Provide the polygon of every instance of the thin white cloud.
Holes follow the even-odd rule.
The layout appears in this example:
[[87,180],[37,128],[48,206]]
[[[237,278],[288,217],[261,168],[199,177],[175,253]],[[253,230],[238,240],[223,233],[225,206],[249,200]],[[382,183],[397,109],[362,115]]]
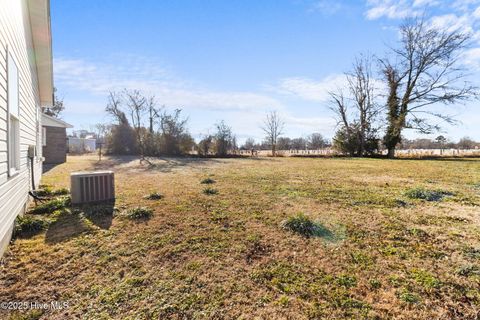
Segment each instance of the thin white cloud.
[[448,30],[450,31],[459,30],[465,33],[474,33],[472,22],[469,16],[465,15],[461,16],[457,16],[457,15],[452,13],[452,14],[441,15],[432,17],[430,21],[431,26],[436,28]]
[[455,0],[454,2],[453,0],[452,8],[454,8],[454,9],[466,12],[471,11],[472,6],[473,6],[480,3],[480,1],[478,0]]
[[466,64],[474,69],[479,70],[480,70],[480,48],[472,48],[474,49],[467,50],[464,54],[464,60],[465,64]]
[[288,129],[296,129],[295,131],[299,132],[303,132],[305,134],[309,134],[314,132],[319,133],[325,136],[330,136],[334,131],[336,126],[336,122],[332,115],[324,117],[298,117],[290,115],[285,115],[285,121]]
[[368,20],[373,20],[378,19],[384,17],[391,19],[402,19],[413,16],[418,15],[421,11],[415,8],[414,4],[409,1],[405,0],[367,0],[367,5],[368,9],[365,14]]
[[295,96],[304,100],[324,102],[329,100],[329,92],[345,86],[346,82],[345,76],[342,74],[333,74],[321,80],[314,80],[309,78],[299,77],[286,78],[279,81],[279,83],[275,86],[270,87],[270,89],[280,94]]
[[414,0],[413,3],[413,7],[423,7],[436,6],[440,4],[442,2],[438,0]]
[[[480,70],[480,65],[478,55],[478,48],[480,45],[480,0],[457,0],[450,2],[434,0],[401,0],[397,1],[391,0],[366,0],[367,9],[364,16],[371,20],[385,18],[395,20],[410,17],[426,15],[428,23],[433,27],[451,31],[458,30],[464,33],[469,33],[472,37],[472,49],[466,51],[462,62],[470,67]],[[425,10],[433,7],[437,10]]]
[[337,13],[341,11],[344,7],[340,1],[336,0],[317,0],[311,7],[310,11],[317,12],[319,12],[325,15],[332,15]]
[[159,103],[175,107],[208,109],[209,110],[252,110],[276,108],[283,107],[279,101],[269,96],[253,92],[230,92],[210,90],[190,84],[174,77],[168,72],[157,64],[150,61],[139,59],[135,61],[124,61],[124,66],[118,66],[102,63],[95,64],[83,60],[75,59],[56,58],[54,64],[56,81],[75,90],[80,90],[96,95],[106,96],[109,91],[116,91],[124,89],[137,89],[154,95]]
[[472,18],[479,19],[480,19],[480,6],[478,7],[477,7],[475,11],[474,11],[472,15],[474,17]]

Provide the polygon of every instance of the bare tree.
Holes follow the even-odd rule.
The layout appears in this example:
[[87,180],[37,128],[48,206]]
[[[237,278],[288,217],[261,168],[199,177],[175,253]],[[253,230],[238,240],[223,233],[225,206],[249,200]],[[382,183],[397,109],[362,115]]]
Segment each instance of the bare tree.
[[[340,136],[345,140],[343,144],[348,145],[347,149],[351,155],[356,154],[360,156],[365,156],[368,150],[367,146],[373,138],[374,126],[379,110],[378,106],[375,102],[375,91],[374,80],[372,74],[372,57],[363,55],[356,58],[351,72],[346,73],[347,87],[348,94],[344,94],[342,89],[337,90],[337,92],[330,92],[330,96],[332,100],[331,108],[337,115],[338,123],[340,127],[341,134],[336,136]],[[349,116],[354,116],[353,120],[349,119]]]
[[175,109],[171,114],[164,111],[160,116],[160,132],[162,136],[162,143],[161,149],[162,153],[170,155],[177,155],[182,153],[181,147],[182,143],[182,139],[190,136],[188,133],[187,128],[188,118],[182,118],[181,114],[182,110],[180,109]]
[[105,142],[104,143],[106,133],[109,127],[105,124],[99,123],[91,127],[91,130],[95,133],[96,139],[96,143],[98,147],[99,161],[101,161],[102,155],[102,148]]
[[126,113],[122,111],[121,106],[121,95],[115,92],[111,91],[109,93],[107,106],[105,110],[106,112],[116,119],[119,125],[125,124],[129,124],[128,120],[125,114]]
[[274,157],[276,156],[276,152],[277,140],[279,136],[283,134],[284,122],[276,111],[271,111],[273,112],[268,113],[261,128],[264,132],[266,134],[266,138],[271,145],[272,155]]
[[330,92],[329,94],[331,98],[331,105],[330,109],[337,115],[337,126],[341,126],[345,132],[347,140],[350,140],[353,134],[348,117],[348,107],[346,101],[345,96],[342,89],[338,89],[338,92]]
[[156,108],[155,96],[152,96],[147,99],[147,107],[149,115],[149,130],[150,134],[154,134],[154,125],[156,121],[156,120],[160,119],[161,115],[161,110],[165,107],[163,106],[160,108]]
[[134,129],[135,133],[136,140],[140,150],[140,160],[142,163],[145,159],[146,141],[146,133],[144,129],[143,122],[143,118],[145,113],[147,109],[148,98],[143,95],[137,90],[129,90],[125,89],[123,93],[124,94],[125,104],[129,112],[132,125]]
[[327,139],[324,138],[322,134],[318,133],[312,133],[308,138],[308,144],[307,144],[309,149],[316,150],[324,148],[328,145],[328,143]]
[[234,144],[237,144],[234,141],[235,138],[233,134],[230,126],[226,125],[223,120],[215,124],[216,132],[214,136],[215,140],[215,152],[217,156],[223,157],[228,155],[228,152],[234,149]]
[[209,155],[213,145],[214,136],[208,134],[204,136],[197,145],[197,148],[200,155],[207,156]]
[[105,111],[116,120],[116,124],[112,125],[108,140],[108,146],[107,150],[109,153],[120,154],[136,154],[138,149],[137,143],[135,137],[135,133],[130,124],[124,110],[124,103],[122,94],[114,92],[109,92],[107,105]]
[[395,148],[401,141],[401,136],[403,129],[408,128],[415,129],[422,133],[431,133],[439,129],[439,124],[431,124],[431,118],[435,117],[447,123],[454,123],[453,117],[427,107],[442,104],[450,104],[469,99],[476,95],[476,88],[464,81],[466,75],[458,63],[459,58],[466,46],[470,35],[464,33],[459,30],[452,31],[429,26],[423,19],[413,19],[404,23],[400,28],[401,39],[399,48],[393,50],[393,58],[380,60],[384,77],[388,88],[386,107],[388,125],[384,139],[384,143],[388,150],[388,156],[392,158],[395,156]]
[[372,74],[371,57],[367,56],[356,57],[353,67],[353,72],[347,75],[347,80],[349,84],[349,89],[352,95],[358,114],[358,118],[359,130],[358,134],[359,142],[359,155],[364,156],[365,154],[367,141],[368,136],[379,110],[375,102],[375,89]]
[[249,150],[251,150],[255,148],[255,140],[252,138],[250,137],[246,139],[242,147],[242,149]]

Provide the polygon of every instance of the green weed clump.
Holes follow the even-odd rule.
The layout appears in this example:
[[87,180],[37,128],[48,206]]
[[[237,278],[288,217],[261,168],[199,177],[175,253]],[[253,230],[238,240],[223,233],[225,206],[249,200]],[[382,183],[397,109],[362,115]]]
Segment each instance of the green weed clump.
[[410,304],[415,304],[419,302],[420,302],[420,297],[416,294],[405,289],[399,294],[400,301],[401,300]]
[[209,195],[214,195],[218,194],[218,190],[213,188],[205,188],[203,191],[204,194]]
[[150,219],[153,215],[153,210],[149,208],[143,207],[137,207],[128,210],[125,212],[125,216],[129,219],[134,220],[143,220]]
[[206,178],[202,180],[201,183],[202,184],[212,184],[216,183],[216,181],[210,178]]
[[163,199],[164,196],[161,194],[157,192],[154,192],[150,193],[151,194],[145,196],[144,198],[148,200],[159,200]]
[[449,192],[441,190],[429,190],[421,187],[418,187],[407,190],[404,195],[411,199],[417,199],[429,201],[441,201],[444,197],[448,196],[452,196],[453,194]]
[[62,209],[70,205],[70,197],[64,197],[60,198],[56,198],[43,203],[30,210],[30,213],[35,214],[49,214],[54,212],[54,211]]
[[480,267],[475,265],[464,265],[457,269],[456,273],[461,276],[467,277],[475,275],[476,276],[480,276]]
[[302,213],[298,213],[297,215],[289,217],[289,218],[282,222],[282,228],[308,238],[309,237],[322,236],[324,228],[323,226],[315,222],[308,217]]
[[52,197],[68,195],[70,192],[67,188],[53,189],[53,187],[49,185],[41,185],[39,190],[37,190],[36,194],[40,197]]
[[22,216],[18,216],[15,222],[14,233],[15,237],[24,237],[34,235],[40,232],[45,229],[47,225],[46,221],[40,219],[36,217],[32,217],[31,215],[24,215]]

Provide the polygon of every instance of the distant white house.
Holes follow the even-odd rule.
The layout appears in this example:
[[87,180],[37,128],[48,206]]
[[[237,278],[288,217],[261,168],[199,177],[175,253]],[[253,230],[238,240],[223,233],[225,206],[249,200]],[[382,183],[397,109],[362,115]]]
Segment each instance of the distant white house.
[[38,185],[41,177],[42,165],[41,108],[52,105],[53,90],[52,75],[52,56],[49,0],[0,0],[0,255],[2,255],[10,240],[15,218],[26,210],[29,199],[29,190]]
[[74,153],[79,154],[95,152],[96,150],[96,139],[94,138],[88,138],[68,137],[68,149],[69,153]]

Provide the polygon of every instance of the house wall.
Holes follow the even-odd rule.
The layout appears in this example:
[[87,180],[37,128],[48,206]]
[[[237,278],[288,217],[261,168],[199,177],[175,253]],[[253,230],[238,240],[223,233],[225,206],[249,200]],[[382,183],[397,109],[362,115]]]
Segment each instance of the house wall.
[[44,163],[49,164],[57,164],[66,162],[67,141],[66,134],[66,128],[46,126],[46,137],[45,141],[46,145],[43,148],[43,154],[45,159]]
[[[37,145],[37,156],[34,161],[35,180],[38,185],[41,175],[41,128],[39,112],[40,105],[36,70],[27,4],[25,0],[0,0],[0,257],[10,241],[11,232],[16,216],[24,212],[29,199],[28,192],[31,187],[30,164],[27,155],[29,145]],[[20,172],[12,177],[8,177],[7,148],[7,121],[8,117],[7,110],[7,49],[16,61],[19,75],[20,135]]]

